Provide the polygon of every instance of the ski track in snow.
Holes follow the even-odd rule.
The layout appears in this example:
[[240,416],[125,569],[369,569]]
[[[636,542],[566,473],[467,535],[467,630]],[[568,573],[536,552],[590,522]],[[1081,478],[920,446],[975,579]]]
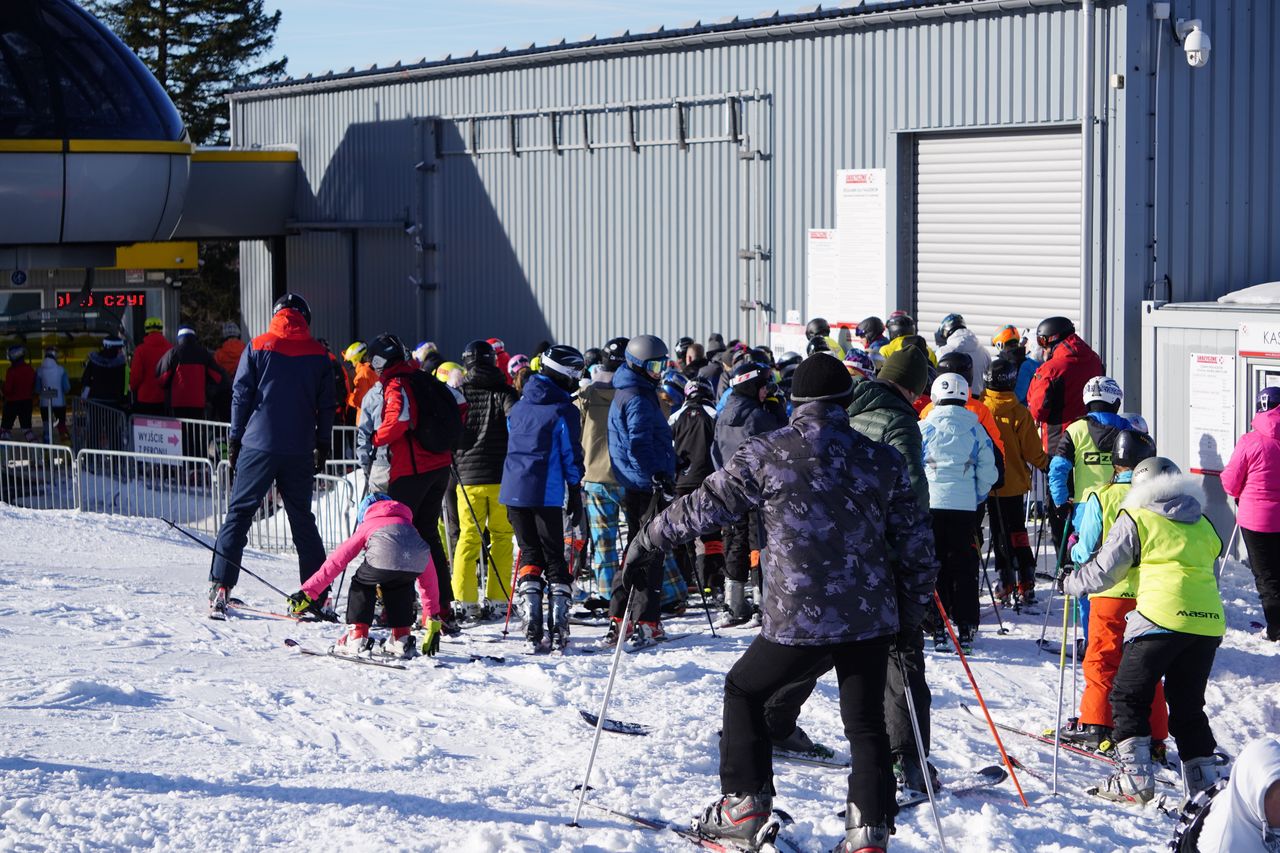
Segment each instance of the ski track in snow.
[[[687,850],[690,844],[587,809],[582,829],[568,828],[593,734],[576,710],[598,710],[612,656],[523,657],[518,644],[445,641],[443,652],[505,655],[506,664],[452,662],[438,669],[419,659],[405,673],[301,655],[282,644],[287,636],[322,650],[341,632],[340,625],[293,623],[245,614],[220,624],[204,618],[208,553],[153,520],[0,508],[0,630],[8,663],[0,675],[0,850],[93,850],[130,848],[256,850],[304,845],[314,850],[589,851]],[[731,629],[712,639],[701,610],[672,621],[673,630],[705,633],[624,658],[608,716],[652,727],[648,738],[604,734],[589,795],[606,806],[683,824],[716,795],[722,678],[753,634]],[[1163,848],[1174,822],[1155,811],[1113,806],[1078,793],[1105,774],[1105,765],[1062,754],[1059,797],[1029,772],[1019,776],[1032,808],[1023,810],[1011,785],[939,800],[944,830],[954,851],[1095,851]],[[1229,628],[1208,689],[1209,714],[1222,749],[1233,754],[1251,738],[1280,729],[1279,650],[1247,627],[1262,617],[1247,567],[1232,562],[1223,581]],[[1012,633],[1000,637],[984,623],[971,663],[996,720],[1035,731],[1054,724],[1058,659],[1035,649],[1044,616],[1004,614]],[[945,779],[1000,760],[990,736],[959,710],[960,701],[978,707],[955,656],[930,654],[928,670],[933,696],[934,759]],[[827,850],[841,835],[845,777],[841,772],[777,762],[777,804],[797,818],[788,834],[803,850]],[[847,757],[832,674],[823,678],[800,719],[808,733]],[[892,850],[937,850],[927,804],[900,814]],[[246,565],[287,591],[297,587],[295,561],[246,552]],[[1047,778],[1052,770],[1052,750],[1006,734],[1008,752]],[[246,575],[235,591],[253,606],[280,609],[275,594]],[[602,630],[574,625],[575,642],[593,641]],[[1061,618],[1050,616],[1049,636],[1059,639]],[[478,630],[498,637],[501,622]]]

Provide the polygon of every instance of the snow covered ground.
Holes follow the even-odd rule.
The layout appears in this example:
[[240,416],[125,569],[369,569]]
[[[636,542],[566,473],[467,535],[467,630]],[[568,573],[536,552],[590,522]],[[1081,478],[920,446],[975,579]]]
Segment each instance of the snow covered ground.
[[[576,785],[586,765],[591,733],[576,711],[599,707],[610,657],[531,658],[519,656],[514,643],[448,642],[444,650],[506,655],[506,664],[411,662],[411,671],[397,672],[301,655],[283,645],[288,636],[320,650],[342,629],[245,616],[220,624],[204,618],[208,553],[154,521],[0,507],[0,626],[5,664],[0,673],[0,850],[65,850],[134,848],[256,850],[304,844],[314,850],[684,850],[687,842],[587,810],[581,829],[569,828]],[[701,635],[624,658],[609,716],[650,725],[649,737],[603,736],[592,796],[608,806],[682,823],[717,793],[717,732],[723,675],[751,638],[740,630],[715,639]],[[1133,811],[1074,793],[1098,777],[1102,764],[1062,755],[1062,795],[1051,798],[1047,782],[1026,772],[1020,777],[1032,807],[1022,809],[1010,782],[979,794],[942,797],[943,824],[952,851],[1100,851],[1162,848],[1173,824],[1153,809]],[[1234,563],[1224,579],[1230,627],[1209,688],[1210,715],[1222,748],[1231,753],[1260,733],[1280,731],[1279,650],[1247,627],[1261,615],[1246,567]],[[1058,662],[1035,648],[1043,616],[1014,616],[1010,635],[981,634],[973,668],[996,719],[1034,729],[1053,725]],[[934,700],[935,759],[944,777],[999,761],[992,738],[958,709],[973,698],[957,658],[945,654],[929,661]],[[826,850],[841,835],[844,778],[841,772],[778,763],[778,805],[796,816],[791,836],[804,850]],[[831,676],[825,678],[800,720],[813,737],[845,753]],[[900,814],[894,850],[937,850],[927,805]],[[290,592],[297,586],[295,563],[254,554],[246,565]],[[1029,741],[1008,736],[1008,751],[1048,780],[1052,753]],[[236,592],[258,606],[277,610],[282,602],[247,576]],[[706,629],[702,615],[674,619],[676,630]],[[580,641],[600,632],[575,627]]]

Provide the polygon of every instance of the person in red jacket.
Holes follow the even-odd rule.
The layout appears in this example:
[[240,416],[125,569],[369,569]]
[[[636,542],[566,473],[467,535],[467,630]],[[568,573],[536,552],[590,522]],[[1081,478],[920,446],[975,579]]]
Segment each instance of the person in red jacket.
[[430,548],[437,576],[445,632],[455,636],[460,631],[451,614],[453,597],[449,560],[440,536],[439,525],[453,459],[452,452],[436,453],[426,450],[413,435],[418,418],[417,403],[411,387],[411,376],[420,367],[397,336],[384,333],[369,344],[367,351],[370,365],[379,378],[383,393],[382,418],[372,438],[375,447],[388,447],[390,462],[388,495],[408,507],[412,510],[414,526]]
[[200,419],[205,418],[206,396],[206,384],[211,383],[218,386],[228,382],[228,376],[216,362],[211,354],[198,341],[193,329],[185,327],[178,331],[176,346],[165,353],[157,367],[159,382],[165,392],[167,409],[177,418]]
[[130,368],[130,388],[134,398],[133,412],[139,414],[164,415],[166,402],[165,392],[160,384],[157,369],[161,358],[173,347],[164,336],[162,319],[150,316],[144,322],[145,337],[134,353]]
[[7,353],[11,364],[6,374],[3,386],[3,417],[0,426],[0,439],[9,439],[11,428],[19,425],[25,432],[25,439],[30,442],[35,436],[32,428],[33,402],[35,396],[36,372],[26,360],[27,349],[21,345],[15,345],[10,347]]

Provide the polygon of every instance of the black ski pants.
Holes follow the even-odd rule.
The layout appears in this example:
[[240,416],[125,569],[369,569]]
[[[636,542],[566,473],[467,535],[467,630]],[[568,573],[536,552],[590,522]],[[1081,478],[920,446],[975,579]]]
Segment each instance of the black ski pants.
[[[646,622],[659,622],[665,556],[661,551],[648,556],[646,569],[648,582],[645,588],[633,591],[631,611],[637,621]],[[660,501],[653,492],[626,489],[623,496],[622,507],[628,530],[628,543],[640,528],[650,520],[659,508]],[[612,618],[626,619],[625,611],[629,592],[625,582],[621,564],[614,574],[609,611]],[[620,553],[625,556],[625,546]]]
[[390,483],[388,491],[390,497],[408,506],[412,510],[414,527],[429,546],[438,578],[441,612],[448,615],[453,598],[451,573],[448,557],[440,537],[439,524],[451,469],[445,467],[422,473],[399,477]]
[[990,517],[995,565],[1001,585],[1006,589],[1010,589],[1016,584],[1034,585],[1035,559],[1025,521],[1025,511],[1024,494],[1002,497],[990,496],[985,503]]
[[725,575],[727,579],[746,583],[750,576],[752,551],[759,548],[757,532],[757,514],[753,511],[724,528]]
[[516,507],[510,506],[505,508],[519,547],[517,583],[530,576],[543,578],[546,584],[570,584],[572,580],[564,554],[564,536],[563,513],[560,507]]
[[1262,604],[1268,639],[1280,642],[1280,532],[1255,532],[1242,527],[1241,531],[1247,550],[1250,565]]
[[[884,711],[891,752],[914,758],[918,756],[904,686],[902,669],[905,664],[911,695],[917,714],[926,755],[930,753],[930,719],[931,693],[925,678],[925,660],[923,650],[923,634],[917,629],[895,635],[890,650],[884,699]],[[835,666],[829,654],[775,692],[765,703],[765,719],[771,738],[776,742],[789,737],[795,729],[802,707],[812,693],[818,679]]]
[[1163,677],[1165,699],[1169,707],[1169,731],[1176,741],[1179,758],[1183,761],[1212,755],[1217,745],[1204,710],[1206,686],[1221,638],[1172,632],[1143,635],[1125,643],[1112,688],[1111,699],[1114,722],[1113,740],[1118,743],[1127,738],[1151,735],[1149,719],[1156,686]]
[[723,793],[774,793],[771,740],[764,710],[770,698],[794,679],[797,672],[810,671],[825,659],[835,666],[839,685],[841,716],[854,760],[848,779],[847,801],[855,804],[867,824],[891,823],[897,811],[888,736],[885,728],[883,700],[891,636],[824,646],[786,646],[758,636],[726,676],[720,754],[721,789]]
[[975,541],[976,511],[933,509],[931,513],[937,556],[940,566],[936,588],[948,615],[958,625],[977,626],[979,622],[979,559]]
[[[723,574],[724,553],[722,535],[719,530],[674,547],[673,554],[681,573],[690,589],[705,590],[723,586],[718,577]],[[677,485],[677,496],[682,497],[696,491],[697,485]]]
[[0,428],[8,430],[18,426],[22,429],[31,431],[33,418],[33,400],[6,401],[3,405],[3,415],[1,419]]
[[364,561],[352,577],[349,590],[346,619],[348,624],[371,625],[374,618],[377,588],[381,586],[383,606],[383,620],[388,628],[412,627],[414,617],[414,599],[417,575],[410,572],[374,568]]

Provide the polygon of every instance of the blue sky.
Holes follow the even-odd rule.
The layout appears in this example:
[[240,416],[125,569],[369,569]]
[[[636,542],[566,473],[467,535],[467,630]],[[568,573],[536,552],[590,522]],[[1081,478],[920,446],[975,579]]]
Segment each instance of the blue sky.
[[284,55],[289,59],[287,71],[292,76],[371,65],[390,65],[396,61],[413,62],[424,56],[432,60],[447,54],[464,55],[476,50],[486,53],[503,46],[513,47],[533,42],[544,44],[566,38],[572,42],[593,33],[603,36],[625,29],[647,29],[660,25],[673,26],[692,20],[714,21],[733,14],[752,18],[768,8],[790,12],[806,4],[803,0],[793,0],[785,5],[769,7],[766,0],[700,0],[696,2],[595,0],[416,0],[269,0],[265,6],[283,11],[275,56]]

